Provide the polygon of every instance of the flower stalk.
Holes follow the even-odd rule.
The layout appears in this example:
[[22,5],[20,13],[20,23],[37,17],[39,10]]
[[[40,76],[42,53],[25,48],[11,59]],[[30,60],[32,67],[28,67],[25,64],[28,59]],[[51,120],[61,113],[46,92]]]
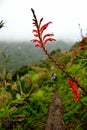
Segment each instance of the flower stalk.
[[41,25],[41,24],[43,20],[43,18],[40,19],[40,21],[39,23],[35,14],[35,12],[31,7],[31,10],[33,14],[34,20],[33,18],[33,23],[36,28],[36,29],[32,31],[36,34],[33,35],[37,38],[30,41],[38,43],[34,46],[36,47],[40,47],[44,52],[46,56],[47,55],[49,59],[53,62],[55,66],[59,69],[69,78],[74,82],[75,82],[80,89],[84,91],[87,96],[87,93],[85,89],[79,84],[77,80],[76,80],[65,70],[63,66],[58,63],[48,52],[45,47],[46,43],[50,41],[50,42],[57,41],[53,38],[47,38],[55,35],[51,34],[47,34],[43,36],[43,33],[46,28],[47,28],[50,23],[51,23],[53,22],[49,22],[42,26]]

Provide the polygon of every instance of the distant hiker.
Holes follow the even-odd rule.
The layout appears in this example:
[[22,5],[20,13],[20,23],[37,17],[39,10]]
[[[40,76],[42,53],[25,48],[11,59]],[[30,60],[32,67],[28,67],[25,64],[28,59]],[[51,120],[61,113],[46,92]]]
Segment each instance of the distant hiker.
[[56,73],[52,73],[51,76],[51,77],[54,84],[57,80],[57,76]]

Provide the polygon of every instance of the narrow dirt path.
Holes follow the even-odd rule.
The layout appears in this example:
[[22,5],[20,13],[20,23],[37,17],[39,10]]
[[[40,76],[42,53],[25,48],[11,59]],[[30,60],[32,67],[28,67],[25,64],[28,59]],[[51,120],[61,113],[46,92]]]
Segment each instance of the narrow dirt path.
[[64,123],[62,119],[63,111],[62,104],[60,98],[58,97],[57,90],[59,89],[55,89],[53,96],[53,103],[49,106],[49,110],[48,114],[47,121],[46,125],[45,130],[65,130]]

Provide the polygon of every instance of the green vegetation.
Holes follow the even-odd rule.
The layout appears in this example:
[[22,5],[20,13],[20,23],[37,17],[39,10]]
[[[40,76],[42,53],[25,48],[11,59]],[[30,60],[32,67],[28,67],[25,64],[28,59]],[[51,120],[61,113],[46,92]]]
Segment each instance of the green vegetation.
[[[8,130],[12,128],[14,130],[44,130],[45,128],[48,113],[48,109],[49,105],[52,101],[52,96],[54,91],[57,86],[58,88],[58,94],[61,98],[63,106],[64,111],[63,118],[66,128],[70,130],[86,130],[87,128],[87,98],[84,92],[82,91],[80,96],[81,100],[76,102],[72,102],[72,99],[74,95],[71,93],[71,88],[68,88],[67,79],[66,75],[64,74],[53,65],[48,58],[45,58],[45,59],[39,62],[34,62],[33,64],[24,66],[21,68],[16,70],[11,73],[8,72],[4,78],[3,83],[5,80],[5,84],[4,88],[1,84],[0,89],[0,129],[3,130]],[[87,50],[83,50],[78,52],[79,53],[75,56],[74,56],[72,50],[66,51],[62,51],[58,49],[59,50],[54,50],[51,54],[56,60],[57,61],[63,65],[72,77],[78,76],[78,80],[80,84],[84,87],[85,91],[87,91],[87,54]],[[52,72],[56,72],[58,79],[57,81],[54,85],[51,80],[51,74]],[[0,74],[3,75],[3,73]]]
[[[5,101],[2,100],[3,106],[0,107],[0,128],[3,130],[9,129],[12,128],[15,130],[18,129],[24,130],[28,129],[43,130],[45,126],[47,116],[48,112],[48,107],[50,102],[51,104],[52,100],[52,96],[54,88],[46,82],[50,80],[50,78],[47,79],[46,72],[47,74],[47,69],[44,68],[42,69],[38,67],[30,67],[32,68],[28,70],[27,74],[23,75],[22,74],[20,78],[17,74],[17,80],[13,82],[5,88],[5,90],[0,93],[2,93],[7,95],[8,100],[5,99]],[[7,91],[10,95],[8,99]],[[23,69],[20,69],[20,73],[21,71]],[[27,67],[26,68],[27,70]],[[2,89],[3,91],[3,88]],[[1,94],[0,95],[1,97]]]
[[[58,84],[59,84],[59,89],[58,93],[60,96],[62,100],[64,109],[64,120],[67,127],[68,125],[69,129],[76,130],[86,130],[87,128],[87,113],[86,115],[87,111],[87,97],[82,90],[81,95],[81,100],[78,102],[72,102],[72,99],[74,95],[71,93],[71,89],[67,87],[66,76],[61,73],[60,72],[60,76]],[[86,66],[82,66],[84,65],[86,61],[84,60],[83,60],[86,55],[86,50],[77,53],[79,54],[75,57],[74,58],[73,63],[71,63],[67,66],[66,67],[69,73],[74,77],[77,75],[78,77],[79,83],[83,86],[87,93],[87,75],[86,70],[87,72],[87,68]],[[84,61],[84,63],[81,63],[81,61]],[[84,54],[84,58],[83,56]]]

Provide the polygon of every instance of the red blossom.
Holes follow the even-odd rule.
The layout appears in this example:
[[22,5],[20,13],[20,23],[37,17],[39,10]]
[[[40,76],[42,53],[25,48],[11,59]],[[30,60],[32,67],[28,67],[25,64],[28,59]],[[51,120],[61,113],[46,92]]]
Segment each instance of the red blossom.
[[[54,36],[54,35],[50,33],[46,34],[43,35],[43,32],[47,29],[48,25],[52,23],[51,21],[41,26],[41,24],[43,20],[43,18],[41,18],[39,22],[38,22],[35,14],[33,9],[32,8],[33,16],[34,16],[33,23],[36,28],[37,29],[33,29],[33,31],[31,32],[33,32],[35,37],[36,37],[38,38],[30,41],[35,42],[36,42],[38,43],[34,46],[36,47],[40,47],[41,48],[45,45],[46,45],[47,42],[50,42],[57,41],[53,38],[51,38],[53,36]],[[41,45],[40,46],[40,44],[41,44]],[[50,37],[50,38],[49,38],[49,37]]]
[[72,98],[72,101],[75,102],[77,101],[77,96],[76,96]]
[[84,48],[84,46],[82,42],[79,44],[80,50],[83,50]]
[[37,33],[38,33],[38,31],[34,29],[34,30],[31,31]]
[[53,22],[49,22],[45,24],[40,28],[40,35],[42,35],[44,30],[47,28],[50,23],[51,23]]
[[80,101],[80,96],[79,99],[76,95],[75,98],[74,96],[72,100],[73,102]]
[[39,35],[38,34],[34,34],[35,37],[39,37]]
[[74,48],[73,53],[76,57],[77,53],[77,50],[75,49]]
[[48,41],[52,42],[56,40],[52,38],[50,38],[46,39],[43,43],[44,43],[44,45],[48,42],[50,42]]
[[80,101],[80,98],[81,90],[82,89],[78,90],[76,95],[75,98],[74,96],[72,100],[73,102]]
[[77,94],[78,89],[78,85],[74,82],[73,81],[72,88],[72,94]]
[[42,48],[42,44],[38,43],[34,46],[37,47],[38,47]]
[[72,87],[72,83],[73,83],[71,79],[69,78],[67,79],[68,85],[68,87],[71,88]]
[[80,94],[82,90],[80,89],[78,90],[76,95],[78,96],[76,97],[80,97]]
[[[59,65],[61,64],[57,62],[56,61],[48,52],[45,48],[46,43],[49,41],[53,42],[54,41],[56,40],[50,37],[54,35],[49,33],[49,34],[42,35],[44,31],[45,30],[46,30],[49,24],[53,22],[49,22],[45,24],[42,26],[41,25],[41,24],[43,20],[43,18],[41,18],[39,22],[38,22],[37,18],[33,9],[31,7],[32,14],[33,12],[33,18],[34,16],[33,22],[35,28],[37,28],[33,30],[33,33],[35,33],[34,36],[38,38],[37,39],[33,39],[32,42],[36,42],[38,43],[34,46],[38,47],[42,48],[42,49],[48,57],[57,67],[59,69],[64,73],[65,73],[68,78],[69,76],[68,81],[68,87],[72,89],[72,95],[73,93],[75,97],[71,100],[75,101],[73,102],[81,100],[80,99],[80,95],[81,91],[78,89],[80,88],[87,94],[84,88],[79,84],[77,80],[78,80],[78,77],[75,77],[75,79],[65,70],[63,66]],[[81,31],[82,33],[82,28]]]
[[71,78],[69,78],[67,79],[68,83],[68,87],[71,88],[72,88],[72,92],[71,93],[75,95],[72,100],[73,102],[80,101],[80,97],[81,89],[79,91],[78,84],[75,82],[76,80],[77,82],[78,80],[78,76],[75,76],[75,80],[75,81],[74,80],[73,82]]
[[32,39],[34,40],[31,40],[31,42],[36,42],[40,44],[40,40],[36,39]]
[[81,42],[83,43],[87,43],[87,37],[84,37]]
[[54,34],[46,34],[43,36],[43,40],[47,37],[54,36]]

